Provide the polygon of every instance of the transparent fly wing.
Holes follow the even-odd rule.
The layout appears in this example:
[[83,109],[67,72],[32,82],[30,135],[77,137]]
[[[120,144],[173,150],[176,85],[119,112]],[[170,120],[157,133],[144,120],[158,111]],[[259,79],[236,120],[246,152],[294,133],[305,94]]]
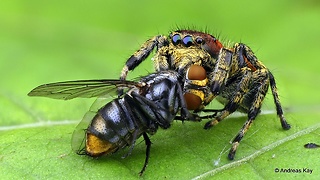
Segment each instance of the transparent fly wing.
[[108,94],[103,96],[102,96],[96,99],[90,107],[90,111],[97,112],[100,108],[104,106],[111,101],[117,97],[113,96],[112,96]]
[[96,101],[92,105],[90,109],[84,116],[73,132],[71,145],[73,150],[78,154],[85,154],[86,132],[87,129],[95,115],[98,110],[105,105],[111,100],[110,95],[117,95],[118,88],[125,89],[125,92],[133,88],[143,88],[146,84],[143,82],[131,81],[108,79],[104,79],[100,80],[85,80],[69,81],[53,83],[46,84],[38,86],[28,93],[29,96],[36,96],[47,97],[57,99],[62,99],[67,100],[79,97],[85,98],[98,97]]
[[96,115],[98,110],[112,100],[112,99],[110,96],[106,95],[105,96],[97,98],[93,104],[91,106],[89,110],[84,116],[82,120],[80,122],[76,127],[72,135],[71,146],[73,151],[78,154],[85,154],[86,133],[86,131],[95,115]]
[[90,123],[94,116],[95,116],[96,112],[88,111],[84,116],[80,123],[77,125],[72,135],[71,146],[72,149],[75,153],[80,154],[85,154],[86,133],[86,129],[87,129]]
[[140,87],[144,85],[139,82],[131,81],[124,81],[109,79],[103,80],[84,80],[72,81],[60,82],[40,85],[27,94],[30,96],[36,96],[47,97],[55,99],[62,99],[67,100],[79,97],[85,98],[98,97],[103,96],[110,93],[116,94],[118,88],[127,88]]

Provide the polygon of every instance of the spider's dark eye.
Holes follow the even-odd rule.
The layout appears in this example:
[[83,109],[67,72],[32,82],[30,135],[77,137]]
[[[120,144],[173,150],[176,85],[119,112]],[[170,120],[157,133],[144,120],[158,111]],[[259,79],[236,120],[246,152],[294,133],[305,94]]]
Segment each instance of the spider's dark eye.
[[188,35],[184,37],[183,40],[183,44],[187,47],[191,46],[193,43],[192,37],[189,35]]
[[176,44],[180,43],[181,39],[181,36],[178,34],[176,34],[172,36],[172,41],[174,45],[178,45]]
[[201,37],[197,37],[199,38],[196,38],[195,42],[198,44],[202,44],[204,42],[202,38]]

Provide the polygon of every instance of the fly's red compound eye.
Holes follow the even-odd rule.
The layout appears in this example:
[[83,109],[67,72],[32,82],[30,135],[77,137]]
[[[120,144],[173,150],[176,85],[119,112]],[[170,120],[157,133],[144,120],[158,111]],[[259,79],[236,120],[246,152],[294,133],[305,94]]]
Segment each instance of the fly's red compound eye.
[[206,73],[205,69],[201,66],[197,65],[194,65],[190,66],[190,67],[187,73],[187,76],[189,80],[204,80],[206,77]]
[[186,100],[187,109],[190,110],[194,110],[199,109],[200,105],[201,107],[202,102],[201,98],[198,96],[192,93],[185,93],[184,96],[185,102]]
[[[191,110],[195,110],[200,108],[202,104],[201,93],[203,92],[196,90],[192,91],[191,91],[184,94],[184,98],[186,102],[187,106],[187,109]],[[206,73],[205,69],[201,66],[197,65],[191,65],[187,72],[187,78],[190,80],[198,80],[200,81],[206,79]]]

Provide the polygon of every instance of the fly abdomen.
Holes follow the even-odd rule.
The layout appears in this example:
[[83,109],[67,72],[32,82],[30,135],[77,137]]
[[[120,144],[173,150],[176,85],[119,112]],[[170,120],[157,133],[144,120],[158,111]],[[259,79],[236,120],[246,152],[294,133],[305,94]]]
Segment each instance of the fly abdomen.
[[93,156],[99,156],[105,154],[109,154],[130,145],[133,145],[136,139],[140,137],[143,132],[145,132],[150,123],[143,112],[139,108],[139,103],[133,100],[130,96],[126,94],[123,98],[116,99],[107,104],[99,110],[93,119],[87,130],[86,147],[86,154]]
[[107,104],[99,110],[93,119],[87,130],[86,134],[87,138],[86,143],[86,154],[93,156],[99,156],[105,154],[109,154],[118,150],[126,146],[127,142],[123,139],[129,132],[127,125],[130,119],[126,119],[124,112],[119,103],[119,99],[116,99]]

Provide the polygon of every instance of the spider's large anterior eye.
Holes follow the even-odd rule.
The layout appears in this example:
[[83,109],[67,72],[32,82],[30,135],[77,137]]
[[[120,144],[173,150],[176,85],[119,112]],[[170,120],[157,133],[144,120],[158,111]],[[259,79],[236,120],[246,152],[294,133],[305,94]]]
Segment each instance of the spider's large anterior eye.
[[183,40],[183,44],[187,47],[191,46],[193,43],[192,37],[189,35],[188,35],[184,37]]
[[176,34],[172,36],[172,41],[174,45],[178,45],[176,44],[180,43],[181,39],[181,36],[178,34]]

